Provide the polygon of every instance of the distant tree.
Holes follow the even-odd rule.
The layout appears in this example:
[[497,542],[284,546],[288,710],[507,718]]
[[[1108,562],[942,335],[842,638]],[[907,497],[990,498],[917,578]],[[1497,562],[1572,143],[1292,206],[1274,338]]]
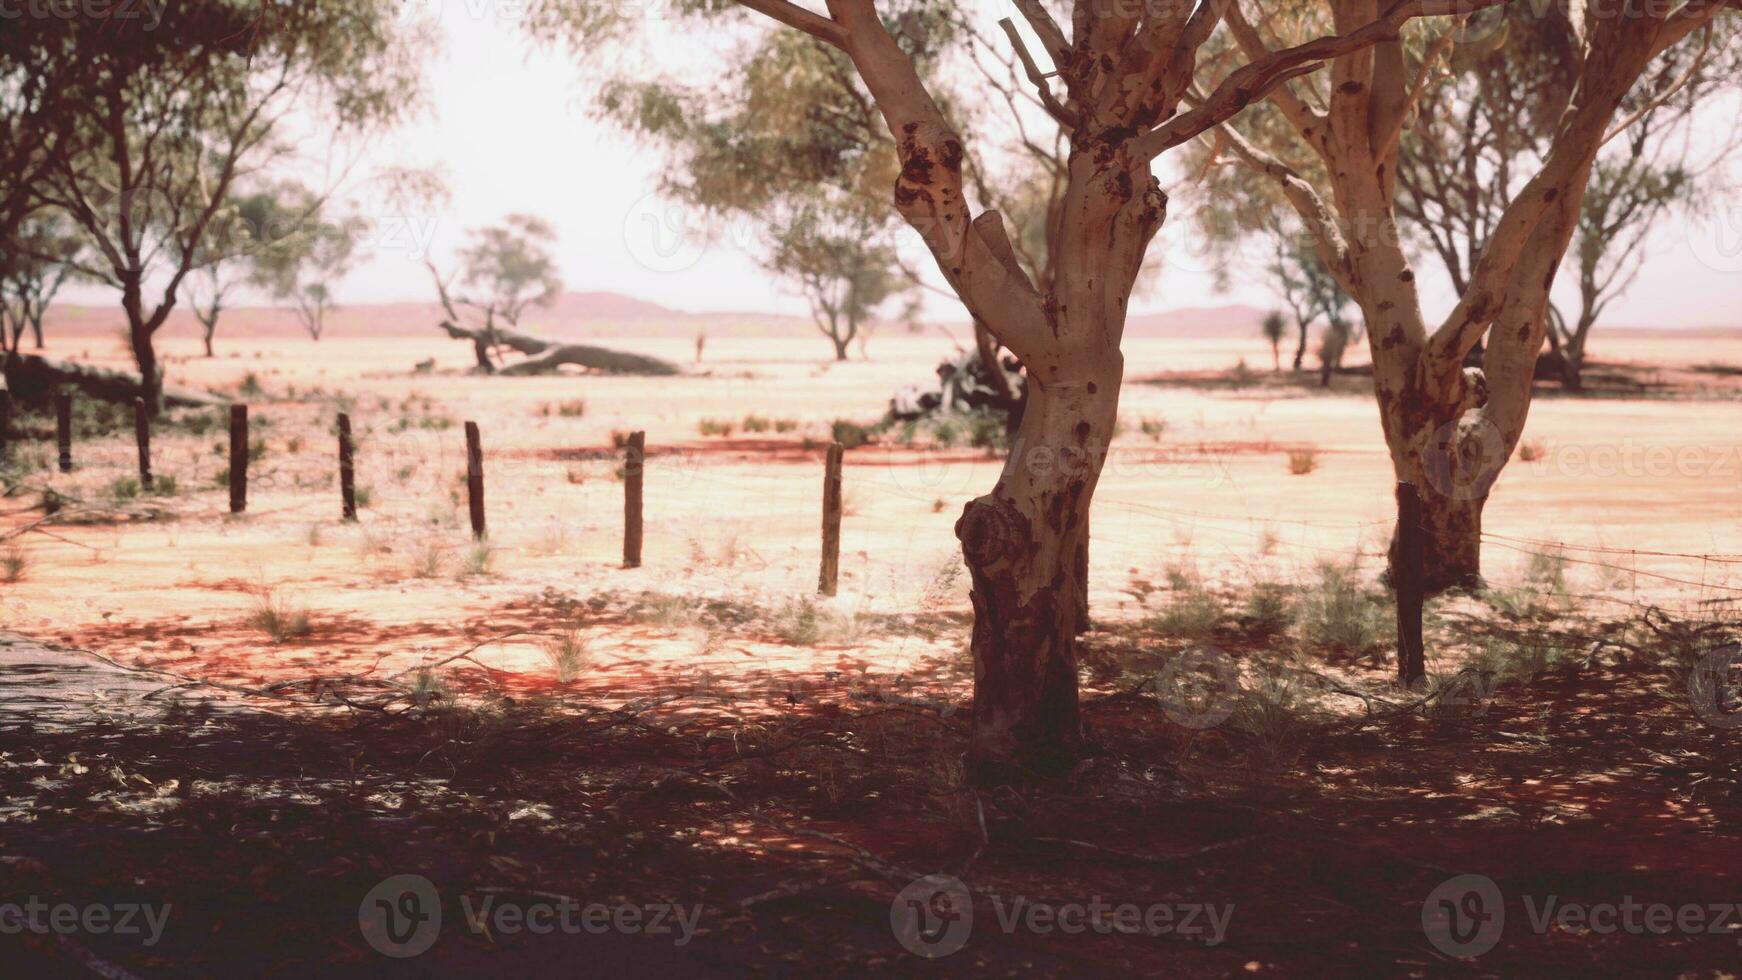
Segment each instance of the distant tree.
[[162,373],[153,341],[176,304],[182,285],[201,263],[202,243],[241,178],[294,152],[282,137],[281,123],[292,112],[320,120],[330,134],[351,134],[390,124],[416,103],[422,75],[412,28],[402,21],[396,0],[311,0],[290,4],[261,0],[182,0],[163,6],[150,30],[105,18],[69,19],[88,76],[71,93],[80,150],[50,163],[41,197],[65,210],[91,240],[95,258],[79,268],[118,290],[146,400],[155,409],[161,401]]
[[525,309],[535,306],[548,306],[558,298],[563,287],[552,250],[556,237],[555,229],[543,219],[528,214],[515,214],[507,217],[501,226],[474,231],[470,242],[459,254],[461,266],[461,285],[467,292],[462,301],[484,312],[491,324],[498,320],[512,327],[518,326]]
[[462,308],[471,309],[483,322],[473,333],[479,369],[486,371],[496,370],[491,353],[503,328],[515,329],[528,307],[551,305],[560,295],[563,285],[551,247],[556,240],[555,228],[539,217],[523,214],[509,215],[500,226],[472,230],[469,243],[458,252],[458,271],[443,275],[432,262],[426,262],[451,326],[462,327]]
[[298,247],[294,240],[319,207],[315,194],[293,183],[272,183],[257,192],[235,194],[214,219],[212,231],[201,241],[194,271],[184,283],[189,302],[201,326],[205,357],[215,357],[214,342],[219,320],[231,292],[248,282],[260,283],[264,269],[282,262],[281,251]]
[[[1577,31],[1562,17],[1536,16],[1521,8],[1483,15],[1470,32],[1472,43],[1451,45],[1441,80],[1421,93],[1417,124],[1404,131],[1398,170],[1398,209],[1413,239],[1438,258],[1459,295],[1468,289],[1475,267],[1509,204],[1551,152],[1559,122],[1578,86]],[[1728,31],[1711,24],[1664,50],[1620,103],[1616,119],[1602,137],[1576,225],[1568,269],[1576,279],[1576,309],[1563,313],[1551,299],[1546,335],[1556,369],[1568,389],[1580,390],[1588,335],[1609,303],[1624,293],[1638,276],[1648,233],[1667,212],[1694,204],[1695,178],[1734,151],[1738,134],[1707,133],[1701,141],[1691,139],[1695,109],[1723,89],[1735,90],[1742,73],[1742,48]]]
[[831,215],[816,209],[805,209],[771,230],[773,249],[766,263],[769,268],[788,277],[800,287],[811,307],[813,319],[819,330],[832,342],[837,361],[847,361],[850,345],[869,330],[867,321],[893,296],[912,289],[912,283],[900,275],[891,246],[877,239],[875,227],[883,222],[857,211]]
[[[356,242],[365,229],[361,218],[347,217],[331,221],[311,216],[300,222],[300,226],[280,240],[270,243],[248,256],[253,269],[251,278],[254,283],[268,290],[275,299],[291,302],[298,319],[312,339],[318,342],[324,334],[327,314],[335,309],[333,285],[351,269],[355,255]],[[292,213],[304,206],[292,203]]]
[[1266,315],[1262,322],[1262,334],[1272,347],[1273,351],[1273,372],[1280,373],[1280,347],[1287,333],[1287,323],[1283,313],[1273,310]]
[[0,243],[0,337],[8,354],[15,354],[20,350],[24,333],[29,330],[38,351],[45,346],[44,321],[48,307],[64,284],[72,277],[85,243],[70,223],[57,210],[39,211],[17,224],[9,240]]
[[[799,35],[778,32],[762,38],[741,60],[745,84],[734,91],[626,76],[606,82],[599,104],[602,117],[670,151],[660,183],[662,193],[698,214],[754,227],[761,240],[756,258],[768,272],[794,286],[807,302],[820,331],[830,340],[838,360],[846,360],[852,343],[884,302],[918,286],[901,275],[894,240],[901,218],[888,203],[886,190],[899,172],[894,143],[872,104],[865,98],[846,55]],[[688,233],[703,233],[703,222],[691,220]]]

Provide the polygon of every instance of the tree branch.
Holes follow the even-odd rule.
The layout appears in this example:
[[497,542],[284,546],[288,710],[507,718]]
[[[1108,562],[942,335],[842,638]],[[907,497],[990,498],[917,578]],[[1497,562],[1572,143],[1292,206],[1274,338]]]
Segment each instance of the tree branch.
[[1151,159],[1171,148],[1185,142],[1218,125],[1292,79],[1316,71],[1327,60],[1339,58],[1397,38],[1403,24],[1416,17],[1468,12],[1506,2],[1506,0],[1400,0],[1378,19],[1348,33],[1320,38],[1266,55],[1232,72],[1198,107],[1178,115],[1133,142],[1134,153],[1141,159]]
[[843,27],[831,19],[786,0],[733,0],[739,5],[762,14],[788,26],[793,27],[836,47],[843,49],[846,45],[846,33]]

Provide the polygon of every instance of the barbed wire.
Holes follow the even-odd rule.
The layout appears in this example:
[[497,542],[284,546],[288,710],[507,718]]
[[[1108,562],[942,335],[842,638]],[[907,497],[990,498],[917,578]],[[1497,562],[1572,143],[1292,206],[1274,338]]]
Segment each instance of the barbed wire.
[[[1375,528],[1396,528],[1396,519],[1347,520],[1244,515],[1162,506],[1103,494],[1095,503],[1183,527],[1248,536],[1268,550],[1276,548],[1347,558],[1388,558],[1388,552],[1361,549],[1359,541]],[[767,509],[794,511],[796,505],[807,510],[818,489],[793,478],[790,472],[749,473],[728,469],[736,464],[755,470],[758,464],[752,456],[714,461],[711,453],[679,449],[675,453],[651,456],[646,466],[654,474],[674,460],[685,469],[679,485],[700,490],[710,497],[734,494],[762,501]],[[1597,545],[1480,531],[1477,538],[1485,544],[1525,555],[1551,554],[1565,563],[1614,571],[1695,590],[1742,596],[1742,588],[1579,556],[1618,556],[1742,566],[1742,553],[1698,553]],[[78,469],[132,472],[132,455],[126,439],[85,441]],[[889,467],[849,466],[847,474],[876,472],[869,485],[887,490],[892,483],[898,491],[916,497],[936,492],[940,501],[958,493],[955,485],[924,484],[924,494],[888,473]],[[1271,530],[1276,526],[1350,532],[1357,537],[1353,549],[1280,538]],[[258,517],[304,514],[323,505],[313,499],[253,512]],[[1458,539],[1464,533],[1421,526],[1417,530],[1428,539]],[[192,517],[222,517],[218,508],[197,508]],[[262,486],[283,489],[274,475],[262,471]],[[1593,601],[1627,603],[1609,596],[1586,596]],[[659,481],[649,481],[649,495],[661,495]],[[613,457],[606,455],[590,462],[609,463]],[[554,467],[566,465],[565,460],[549,460]]]

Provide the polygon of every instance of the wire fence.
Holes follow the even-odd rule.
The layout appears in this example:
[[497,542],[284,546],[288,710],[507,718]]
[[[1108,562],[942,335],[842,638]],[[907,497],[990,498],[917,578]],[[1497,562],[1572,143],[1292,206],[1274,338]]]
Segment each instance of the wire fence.
[[[758,515],[759,528],[790,521],[796,526],[785,542],[793,547],[811,527],[823,535],[825,444],[811,444],[804,453],[782,453],[782,462],[814,461],[818,479],[794,479],[790,467],[730,468],[714,453],[651,446],[645,464],[645,505],[670,511],[681,501],[685,536],[695,540],[711,528],[732,536],[732,525]],[[1144,525],[1163,524],[1187,539],[1201,530],[1245,541],[1254,554],[1291,553],[1319,561],[1396,560],[1389,547],[1370,545],[1376,538],[1394,539],[1399,526],[1396,517],[1353,520],[1227,513],[1180,507],[1104,493],[1095,497],[1095,527],[1113,522],[1129,535]],[[1636,587],[1639,580],[1696,592],[1707,601],[1738,601],[1742,588],[1729,583],[1728,568],[1742,564],[1742,554],[1617,547],[1481,531],[1476,534],[1483,548],[1580,567]],[[852,527],[862,508],[870,521],[880,519],[884,547],[893,532],[909,556],[923,552],[954,553],[954,543],[935,548],[935,532],[900,516],[879,514],[883,501],[933,497],[933,512],[953,511],[984,482],[984,468],[958,458],[931,462],[920,458],[889,465],[847,465],[842,500],[848,549],[856,542]],[[443,426],[434,430],[365,432],[354,438],[359,480],[383,483],[383,468],[407,469],[416,466],[435,473],[435,485],[402,487],[406,496],[440,500],[463,486],[467,499],[482,489],[441,476],[467,467],[467,453],[454,432]],[[221,483],[236,468],[239,452],[254,452],[247,429],[227,442],[222,431],[202,431],[198,441],[183,439],[172,448],[159,444],[153,451],[176,462],[172,468]],[[48,457],[54,467],[69,461],[80,470],[122,473],[142,470],[134,448],[123,439],[71,440],[61,424]],[[269,505],[252,509],[256,515],[318,518],[328,509],[341,507],[338,484],[319,486],[333,498],[284,501],[284,493],[316,490],[300,474],[291,479],[273,468],[256,466],[246,479],[268,493]],[[569,464],[561,455],[532,459],[520,451],[492,453],[485,433],[484,474],[503,465]],[[614,479],[623,480],[625,448],[576,452],[573,462],[617,467]],[[1614,591],[1574,593],[1562,587],[1557,594],[1617,605],[1640,605]],[[1413,530],[1429,544],[1450,544],[1425,522]],[[605,530],[615,515],[583,514],[589,530]],[[514,501],[489,500],[488,509],[514,508]],[[838,540],[822,563],[840,560]],[[588,508],[603,508],[609,501],[589,496]],[[195,515],[220,516],[224,511],[202,507]],[[1697,575],[1664,565],[1698,566]],[[662,523],[655,534],[669,537],[670,523]],[[626,529],[633,518],[627,507],[621,517]],[[338,470],[337,438],[334,432],[334,475]],[[754,455],[746,450],[740,461],[755,464]],[[1277,527],[1300,531],[1284,539]]]

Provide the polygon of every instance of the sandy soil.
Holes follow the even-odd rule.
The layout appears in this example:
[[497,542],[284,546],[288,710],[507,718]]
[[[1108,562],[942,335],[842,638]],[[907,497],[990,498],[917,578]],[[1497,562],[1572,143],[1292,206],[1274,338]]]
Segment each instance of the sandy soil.
[[[1517,927],[1479,966],[1438,953],[1422,933],[1423,900],[1453,873],[1483,872],[1517,895],[1677,903],[1733,900],[1737,861],[1734,738],[1694,717],[1640,606],[1737,598],[1742,470],[1732,377],[1699,366],[1742,361],[1742,342],[1672,339],[1628,348],[1687,398],[1541,398],[1531,424],[1534,461],[1513,463],[1488,509],[1487,574],[1499,586],[1521,582],[1543,542],[1566,541],[1566,587],[1590,617],[1511,616],[1465,599],[1434,606],[1429,667],[1446,674],[1470,644],[1557,635],[1571,653],[1561,665],[1458,709],[1361,713],[1364,695],[1346,692],[1276,730],[1185,726],[1143,688],[1185,643],[1145,622],[1147,585],[1190,563],[1214,585],[1313,581],[1318,561],[1356,561],[1371,581],[1392,523],[1388,466],[1359,377],[1328,395],[1265,380],[1238,389],[1205,377],[1269,360],[1259,343],[1133,343],[1123,419],[1096,509],[1092,606],[1103,628],[1085,638],[1085,715],[1098,752],[1067,784],[978,795],[960,787],[968,610],[951,527],[964,502],[992,485],[998,464],[979,450],[868,446],[848,454],[842,595],[814,607],[822,456],[830,419],[875,420],[893,387],[927,375],[947,341],[879,339],[872,363],[824,364],[820,341],[712,341],[700,374],[673,380],[469,377],[461,345],[388,340],[236,341],[211,362],[174,343],[173,379],[235,393],[245,381],[263,445],[246,516],[228,516],[221,422],[185,414],[157,434],[157,471],[177,478],[178,493],[114,504],[110,488],[135,467],[129,437],[80,443],[74,475],[35,472],[28,482],[74,499],[57,523],[28,534],[23,578],[0,589],[0,893],[146,896],[178,910],[163,948],[90,943],[143,975],[467,976],[589,966],[627,976],[777,973],[902,975],[934,972],[891,943],[890,895],[911,868],[947,868],[984,892],[1214,899],[1240,909],[1226,946],[1130,937],[1007,936],[973,944],[948,965],[976,975],[1657,975],[1719,975],[1736,961],[1731,937],[1530,933]],[[422,869],[449,896],[487,887],[522,895],[665,896],[708,902],[709,934],[681,951],[622,939],[585,946],[450,933],[425,959],[389,963],[364,946],[353,911],[375,882]],[[1312,652],[1231,622],[1214,636],[1241,661],[1276,660],[1384,697],[1390,656]],[[613,433],[649,433],[646,564],[621,569],[622,490]],[[473,552],[462,501],[463,420],[484,428],[491,534],[487,568]],[[357,420],[366,506],[359,526],[341,524],[331,431],[341,407]],[[489,695],[381,712],[369,683],[440,663],[440,688]],[[232,713],[237,694],[114,669],[56,646],[234,686],[286,685]],[[578,627],[589,664],[562,685],[537,634]],[[308,617],[307,633],[274,642],[253,620],[264,598]],[[28,935],[0,953],[47,976],[70,954]],[[33,492],[0,501],[0,529],[37,520]],[[122,363],[121,352],[73,341],[56,352]],[[743,432],[750,414],[796,423],[789,431]],[[1290,450],[1318,450],[1314,472],[1291,475]],[[731,437],[703,437],[705,419],[738,422]],[[687,343],[651,341],[646,350],[687,358]],[[298,712],[286,702],[325,698],[333,712]],[[435,353],[438,374],[412,377],[408,366]]]
[[[507,379],[466,376],[464,345],[399,340],[233,341],[210,361],[179,341],[169,349],[175,382],[233,392],[250,376],[265,389],[249,398],[266,455],[254,466],[249,514],[231,519],[215,476],[225,467],[222,430],[159,432],[156,468],[181,484],[178,496],[134,505],[175,519],[59,527],[54,538],[31,535],[27,576],[0,591],[5,626],[139,663],[240,680],[383,665],[397,670],[450,654],[481,638],[537,624],[534,599],[547,590],[584,597],[602,593],[731,597],[776,610],[811,593],[816,573],[821,445],[832,419],[876,420],[895,386],[926,376],[949,341],[906,337],[877,340],[871,362],[825,363],[821,342],[713,340],[697,375],[661,380],[582,377]],[[1135,342],[1121,411],[1127,429],[1113,451],[1097,500],[1092,572],[1096,616],[1110,622],[1142,612],[1128,590],[1133,580],[1159,580],[1167,566],[1190,561],[1213,582],[1302,579],[1322,560],[1357,560],[1373,575],[1389,534],[1391,483],[1370,398],[1268,388],[1201,390],[1145,381],[1170,372],[1215,370],[1269,360],[1259,342]],[[1546,398],[1534,407],[1528,439],[1542,455],[1510,465],[1488,510],[1487,575],[1504,584],[1547,542],[1567,542],[1573,592],[1623,601],[1719,598],[1742,586],[1742,563],[1641,553],[1742,554],[1742,452],[1733,400]],[[979,450],[871,446],[848,454],[842,595],[831,606],[849,618],[912,612],[961,615],[967,607],[952,528],[964,502],[992,485],[999,464]],[[669,672],[804,671],[837,661],[897,675],[923,662],[958,662],[960,635],[814,650],[779,642],[720,645],[690,629],[629,629],[620,624],[589,627],[596,667],[587,682],[609,690]],[[646,565],[621,569],[622,495],[611,434],[641,427],[649,434]],[[463,420],[479,421],[486,445],[491,552],[488,572],[463,574],[472,552],[462,504]],[[77,473],[34,478],[64,493],[98,502],[134,465],[130,438],[79,444]],[[340,524],[331,431],[338,408],[349,407],[361,437],[359,482],[370,498],[360,527]],[[1668,367],[1742,361],[1742,342],[1668,339],[1657,346],[1629,339],[1627,353]],[[264,592],[311,613],[311,635],[274,645],[245,622]],[[754,415],[800,423],[796,431],[702,437],[698,422]],[[535,643],[507,641],[479,654],[493,669],[549,672]],[[121,350],[74,340],[57,352],[121,364]],[[1291,475],[1287,453],[1310,446],[1320,453],[1315,473]],[[645,346],[675,359],[691,356],[687,343],[652,341]],[[439,374],[413,377],[408,366],[434,353]],[[6,519],[12,527],[33,517],[17,499]],[[565,417],[557,406],[584,399],[584,417]],[[1143,419],[1166,423],[1158,438],[1140,431]]]

